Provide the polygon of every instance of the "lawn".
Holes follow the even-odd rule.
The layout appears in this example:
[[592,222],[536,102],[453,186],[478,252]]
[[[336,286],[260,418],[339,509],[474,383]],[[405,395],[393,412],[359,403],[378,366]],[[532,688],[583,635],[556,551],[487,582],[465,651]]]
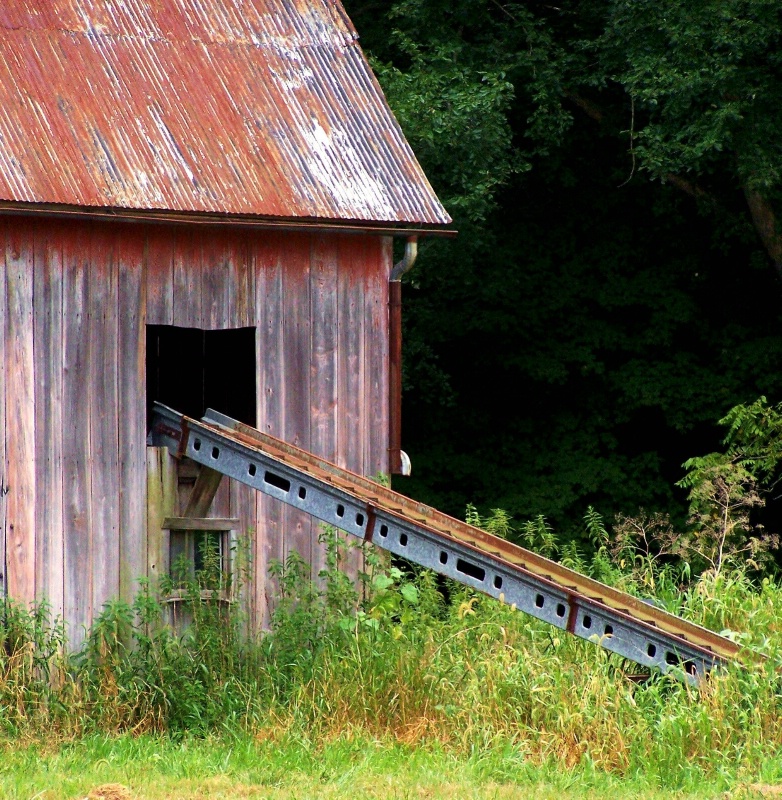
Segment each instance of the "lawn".
[[677,787],[654,786],[644,776],[618,778],[584,764],[572,771],[552,765],[535,765],[508,747],[457,757],[435,745],[411,747],[359,737],[345,737],[320,743],[292,737],[277,742],[255,737],[222,736],[175,741],[168,737],[123,735],[118,737],[94,736],[58,745],[4,742],[0,757],[0,796],[6,800],[131,800],[270,798],[274,800],[352,798],[449,800],[453,798],[558,800],[604,798],[747,798],[782,797],[782,786],[749,781],[731,786],[720,780]]
[[697,623],[734,637],[749,648],[739,662],[722,665],[696,685],[657,673],[638,681],[637,667],[587,641],[567,636],[496,601],[453,586],[447,603],[431,573],[408,573],[378,561],[362,599],[337,567],[323,573],[325,588],[311,583],[309,566],[291,556],[277,572],[281,593],[269,632],[250,640],[221,604],[204,602],[194,585],[193,623],[181,634],[162,624],[159,604],[148,589],[140,593],[133,607],[108,603],[77,654],[70,651],[60,625],[52,625],[45,607],[29,610],[9,605],[0,637],[0,798],[11,800],[161,800],[165,798],[532,798],[536,800],[580,798],[782,798],[782,581],[749,576],[746,570],[707,572],[689,581],[667,569],[618,571],[603,549],[581,568],[644,597],[653,585],[657,601]]

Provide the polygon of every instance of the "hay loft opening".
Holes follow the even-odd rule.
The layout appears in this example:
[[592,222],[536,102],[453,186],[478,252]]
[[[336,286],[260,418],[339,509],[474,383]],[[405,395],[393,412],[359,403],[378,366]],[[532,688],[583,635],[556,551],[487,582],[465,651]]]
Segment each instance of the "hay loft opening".
[[188,416],[199,419],[209,407],[256,428],[256,357],[255,328],[243,328],[227,330],[205,330],[162,325],[148,325],[146,333],[147,427],[149,431],[153,402],[159,401]]

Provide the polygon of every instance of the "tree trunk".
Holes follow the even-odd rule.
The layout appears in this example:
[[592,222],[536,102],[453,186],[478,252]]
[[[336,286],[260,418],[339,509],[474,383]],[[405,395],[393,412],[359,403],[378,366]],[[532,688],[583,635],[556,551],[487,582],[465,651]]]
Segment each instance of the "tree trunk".
[[767,199],[754,189],[750,189],[745,186],[744,192],[755,227],[766,250],[776,267],[778,275],[782,278],[782,236],[779,231],[773,209]]

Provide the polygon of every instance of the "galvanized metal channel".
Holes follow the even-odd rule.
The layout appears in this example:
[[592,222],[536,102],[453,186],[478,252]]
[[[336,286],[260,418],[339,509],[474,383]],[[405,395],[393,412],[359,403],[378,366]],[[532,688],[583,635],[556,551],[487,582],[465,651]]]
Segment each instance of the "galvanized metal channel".
[[448,517],[318,458],[211,410],[200,423],[156,402],[149,444],[168,447],[174,454],[187,457],[306,512],[353,535],[522,610],[532,616],[647,667],[674,672],[685,680],[696,681],[720,663],[739,656],[739,647],[731,641],[541,557]]

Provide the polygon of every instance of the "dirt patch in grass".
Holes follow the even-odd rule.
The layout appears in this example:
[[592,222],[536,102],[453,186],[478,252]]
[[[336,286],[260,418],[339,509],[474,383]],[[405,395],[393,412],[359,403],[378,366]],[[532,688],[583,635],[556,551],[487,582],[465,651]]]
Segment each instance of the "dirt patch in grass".
[[745,800],[765,800],[773,798],[775,800],[782,800],[782,785],[775,785],[760,783],[754,783],[740,786],[728,797]]
[[91,790],[86,796],[85,800],[133,800],[133,795],[129,788],[121,784],[111,783],[99,786]]

